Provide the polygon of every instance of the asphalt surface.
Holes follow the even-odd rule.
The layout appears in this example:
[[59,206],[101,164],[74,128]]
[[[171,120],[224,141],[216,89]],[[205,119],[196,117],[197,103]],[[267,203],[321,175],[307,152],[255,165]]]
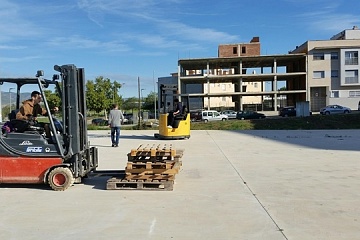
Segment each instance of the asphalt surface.
[[89,138],[91,145],[98,147],[100,160],[99,169],[125,170],[128,152],[142,144],[170,144],[177,149],[184,149],[182,170],[177,174],[173,191],[115,190],[105,190],[108,177],[90,177],[81,184],[76,184],[64,192],[56,192],[43,185],[0,185],[0,239],[173,239],[264,239],[275,240],[292,239],[307,240],[312,239],[343,240],[360,239],[360,144],[360,130],[302,131],[192,131],[190,140],[158,140],[152,136],[157,131],[122,131],[119,148],[112,148],[108,131],[89,131]]

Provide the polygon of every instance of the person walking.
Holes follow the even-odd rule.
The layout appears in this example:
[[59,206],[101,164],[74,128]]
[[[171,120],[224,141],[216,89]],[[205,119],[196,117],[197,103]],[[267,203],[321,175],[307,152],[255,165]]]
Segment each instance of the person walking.
[[124,121],[124,117],[122,113],[118,108],[118,106],[117,104],[113,104],[113,108],[110,112],[109,114],[108,121],[109,126],[111,129],[111,137],[112,147],[118,147],[120,134],[120,129],[121,123],[122,125]]

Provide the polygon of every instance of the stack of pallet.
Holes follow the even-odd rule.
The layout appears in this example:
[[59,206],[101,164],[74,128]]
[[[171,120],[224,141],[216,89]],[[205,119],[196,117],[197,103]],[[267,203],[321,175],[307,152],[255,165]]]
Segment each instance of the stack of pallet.
[[130,189],[147,190],[173,190],[175,176],[179,171],[182,164],[181,159],[183,155],[183,150],[177,150],[173,148],[172,144],[145,144],[140,146],[136,149],[132,149],[128,155],[128,161],[125,170],[125,177],[111,177],[107,182],[107,189],[112,190]]

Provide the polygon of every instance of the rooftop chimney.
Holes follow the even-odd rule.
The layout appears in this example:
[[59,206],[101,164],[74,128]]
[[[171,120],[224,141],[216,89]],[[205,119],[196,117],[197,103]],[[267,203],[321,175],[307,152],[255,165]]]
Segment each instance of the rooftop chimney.
[[253,37],[251,41],[249,42],[251,43],[255,42],[259,42],[259,37]]

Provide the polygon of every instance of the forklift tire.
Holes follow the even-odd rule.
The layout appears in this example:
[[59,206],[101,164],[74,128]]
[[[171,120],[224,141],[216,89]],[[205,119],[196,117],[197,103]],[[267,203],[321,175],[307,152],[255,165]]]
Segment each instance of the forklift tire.
[[69,168],[59,167],[57,167],[50,172],[48,176],[48,182],[51,188],[56,191],[63,191],[70,187],[74,183],[75,179],[74,180],[73,174]]

